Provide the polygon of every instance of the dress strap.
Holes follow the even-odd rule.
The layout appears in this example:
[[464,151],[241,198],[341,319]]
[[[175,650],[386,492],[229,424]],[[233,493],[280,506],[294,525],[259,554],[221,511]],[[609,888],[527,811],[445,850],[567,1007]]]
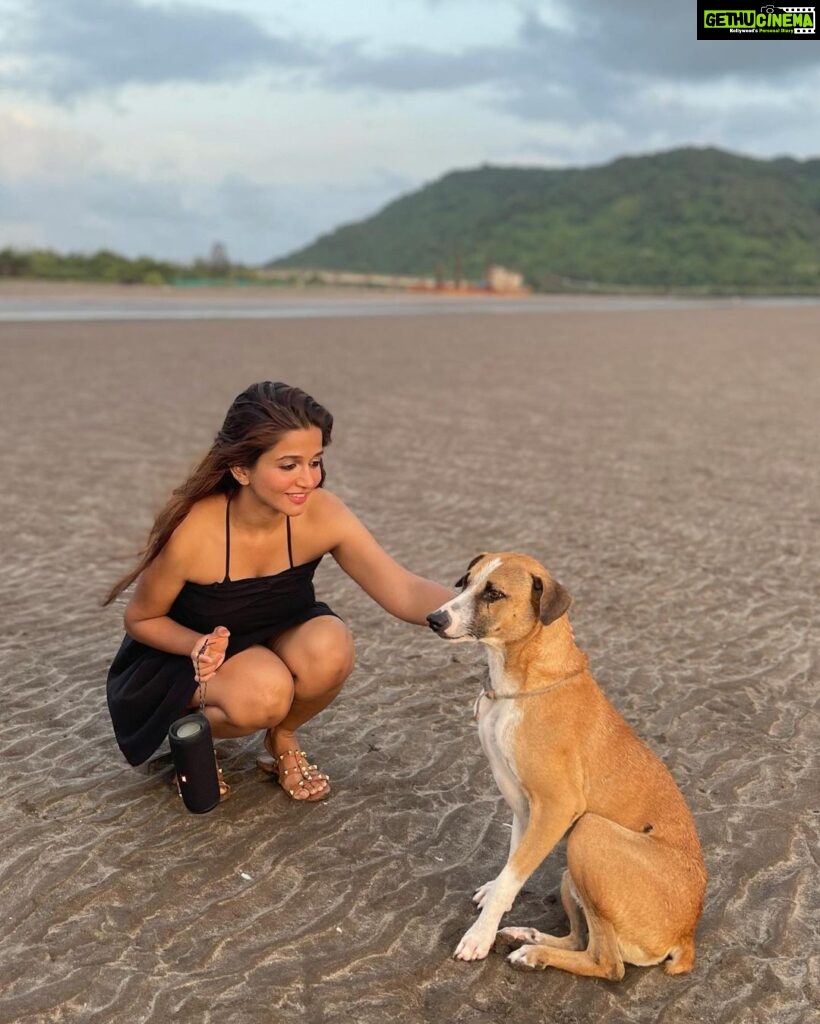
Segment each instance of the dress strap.
[[291,541],[291,528],[290,524],[291,520],[289,516],[286,516],[286,525],[287,539],[288,551],[290,567],[293,568],[292,542]]
[[230,567],[230,530],[229,513],[232,493],[229,493],[226,504],[226,515],[225,534],[226,538],[225,545],[226,555],[225,574],[223,582],[230,582],[230,577],[229,573]]

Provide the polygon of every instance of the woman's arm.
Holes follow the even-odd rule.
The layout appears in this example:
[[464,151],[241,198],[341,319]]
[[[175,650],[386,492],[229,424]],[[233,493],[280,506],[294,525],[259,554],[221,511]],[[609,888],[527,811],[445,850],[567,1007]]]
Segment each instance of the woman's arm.
[[197,681],[207,681],[222,664],[230,635],[226,627],[218,626],[207,636],[208,644],[203,650],[204,636],[176,622],[167,615],[187,578],[191,531],[182,527],[177,530],[157,557],[140,576],[136,589],[124,612],[124,623],[127,633],[136,640],[149,646],[169,653],[192,657],[200,672]]
[[198,637],[195,632],[173,621],[167,615],[186,579],[183,550],[184,545],[175,534],[152,563],[145,569],[139,579],[134,593],[127,605],[124,614],[125,629],[131,637],[154,648],[174,654],[189,654]]
[[388,555],[357,517],[334,495],[327,493],[325,499],[334,523],[334,532],[338,538],[330,552],[341,568],[389,613],[402,620],[419,625],[426,625],[426,616],[455,595],[455,591],[431,580],[412,574]]

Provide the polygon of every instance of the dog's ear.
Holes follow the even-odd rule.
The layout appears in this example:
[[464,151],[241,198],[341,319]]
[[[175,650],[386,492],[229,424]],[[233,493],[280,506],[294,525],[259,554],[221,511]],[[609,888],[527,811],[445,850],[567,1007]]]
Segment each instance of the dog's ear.
[[457,588],[463,588],[466,584],[468,574],[471,568],[485,556],[484,552],[473,558],[469,564],[465,573],[454,585]]
[[549,586],[545,589],[544,580],[540,577],[533,575],[532,594],[534,607],[541,622],[546,625],[554,621],[567,612],[572,602],[570,595],[561,584],[552,579]]

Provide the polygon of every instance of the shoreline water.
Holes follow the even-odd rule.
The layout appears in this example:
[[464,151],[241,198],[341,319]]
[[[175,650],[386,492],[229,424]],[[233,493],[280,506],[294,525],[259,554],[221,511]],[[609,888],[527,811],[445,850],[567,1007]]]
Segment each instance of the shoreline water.
[[0,323],[117,321],[299,319],[398,316],[526,315],[572,313],[617,313],[706,309],[820,307],[820,296],[694,296],[646,294],[526,295],[427,293],[410,291],[320,287],[304,288],[180,288],[5,280],[0,280]]

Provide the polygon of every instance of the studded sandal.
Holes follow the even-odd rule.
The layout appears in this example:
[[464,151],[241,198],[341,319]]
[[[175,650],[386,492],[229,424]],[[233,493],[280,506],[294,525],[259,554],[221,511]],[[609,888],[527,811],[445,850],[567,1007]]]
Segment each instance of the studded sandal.
[[[325,774],[317,772],[317,765],[308,763],[306,752],[294,749],[282,752],[278,757],[272,755],[258,758],[256,763],[258,767],[269,774],[275,774],[279,783],[291,798],[299,802],[317,802],[326,798],[330,795],[329,777]],[[295,790],[306,789],[306,782],[325,782],[324,788],[303,798],[295,797]],[[291,767],[283,767],[283,761],[288,758],[293,760]]]

